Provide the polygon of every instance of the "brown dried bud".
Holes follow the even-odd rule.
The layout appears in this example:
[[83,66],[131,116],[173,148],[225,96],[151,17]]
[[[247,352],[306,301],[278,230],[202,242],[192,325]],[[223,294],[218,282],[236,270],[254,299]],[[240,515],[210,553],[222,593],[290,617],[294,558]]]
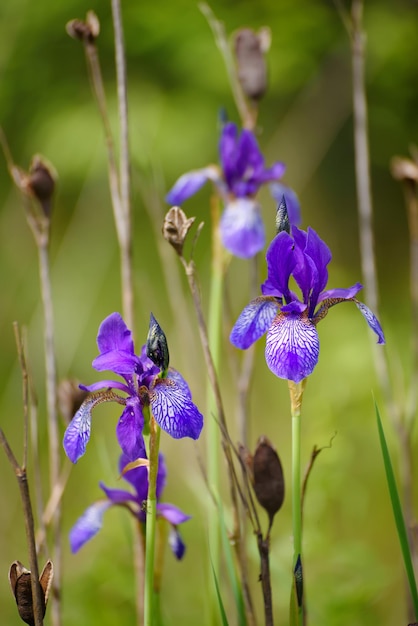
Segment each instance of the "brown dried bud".
[[164,238],[169,242],[176,251],[179,256],[182,256],[184,243],[188,232],[195,220],[195,217],[188,218],[182,209],[177,206],[173,206],[168,212],[165,217],[162,230]]
[[46,217],[50,217],[51,211],[51,205],[53,193],[55,188],[56,174],[51,165],[47,164],[39,155],[35,155],[32,160],[29,171],[29,176],[27,180],[27,187],[30,193],[38,200],[42,207],[44,213]]
[[265,437],[260,437],[253,458],[254,489],[257,499],[260,504],[267,512],[271,523],[275,514],[277,513],[283,504],[285,491],[283,471],[280,460],[275,450],[269,440]]
[[254,100],[260,100],[265,93],[267,86],[267,68],[265,59],[265,55],[270,45],[270,31],[266,26],[257,33],[248,28],[241,29],[234,35],[234,44],[238,73],[238,78],[246,96]]
[[[31,577],[31,572],[24,567],[21,562],[15,561],[11,566],[9,572],[9,580],[12,592],[15,597],[18,610],[20,616],[23,621],[31,626],[35,626],[35,620],[32,596]],[[53,564],[49,559],[44,567],[39,579],[41,590],[42,604],[42,615],[44,616],[48,599],[49,591],[51,586],[53,575]]]
[[418,164],[410,159],[399,157],[393,157],[390,164],[390,167],[392,175],[396,180],[410,180],[418,183]]
[[77,381],[70,379],[65,379],[60,382],[58,388],[58,404],[65,423],[68,425],[79,408],[88,395],[88,392],[79,388]]
[[79,19],[72,20],[66,24],[66,30],[68,35],[85,43],[94,44],[100,32],[100,23],[98,17],[93,11],[88,11],[85,22]]

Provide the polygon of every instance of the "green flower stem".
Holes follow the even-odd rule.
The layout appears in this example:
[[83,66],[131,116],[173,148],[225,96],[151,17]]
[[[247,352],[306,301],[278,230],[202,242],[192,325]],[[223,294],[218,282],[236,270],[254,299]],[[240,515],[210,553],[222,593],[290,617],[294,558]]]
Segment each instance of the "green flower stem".
[[[291,404],[292,426],[292,509],[293,531],[293,573],[299,557],[302,562],[302,525],[301,502],[301,461],[300,457],[301,439],[301,406],[306,379],[299,383],[288,381]],[[303,603],[301,597],[300,601],[296,603],[297,625],[302,626],[303,622]],[[293,593],[296,593],[295,583],[292,586]]]
[[[212,264],[209,307],[208,324],[208,342],[215,372],[219,374],[222,311],[222,299],[224,272],[223,257],[223,251],[220,240],[219,231],[219,216],[220,212],[218,199],[214,198],[211,205],[212,221]],[[217,401],[210,381],[208,381],[207,396],[207,443],[208,477],[209,487],[217,502],[219,497],[220,479],[219,467],[220,461],[220,432],[217,419],[218,418]],[[220,573],[220,538],[218,514],[217,509],[210,498],[208,514],[210,558],[212,567],[218,580]],[[217,600],[213,596],[212,617],[218,614]]]
[[154,566],[155,554],[156,532],[156,514],[157,508],[156,485],[157,481],[160,429],[152,414],[150,414],[149,460],[149,464],[148,479],[149,481],[147,503],[146,528],[145,574],[144,613],[144,626],[153,626],[154,622],[153,619],[155,615],[154,608]]

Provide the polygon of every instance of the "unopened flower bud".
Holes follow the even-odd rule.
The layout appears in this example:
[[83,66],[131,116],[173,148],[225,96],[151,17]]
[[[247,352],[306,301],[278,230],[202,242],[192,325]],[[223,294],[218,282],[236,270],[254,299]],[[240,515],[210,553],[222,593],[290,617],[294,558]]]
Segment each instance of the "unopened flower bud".
[[149,328],[146,345],[146,351],[147,355],[152,361],[156,365],[164,372],[168,369],[169,363],[169,352],[166,337],[160,326],[151,312]]
[[269,47],[270,43],[270,32],[268,28],[263,28],[257,33],[250,29],[245,28],[238,31],[235,36],[234,41],[235,52],[238,70],[238,77],[243,90],[246,96],[254,100],[260,100],[265,93],[267,86],[267,70],[265,58],[265,54]]
[[253,467],[254,489],[257,499],[260,504],[267,512],[271,523],[275,515],[280,509],[283,503],[285,491],[283,471],[281,463],[277,453],[270,442],[266,437],[260,437],[253,458]]
[[46,163],[39,155],[35,155],[30,166],[27,184],[28,189],[39,202],[46,217],[49,217],[51,213],[51,203],[55,185],[56,175],[51,166],[46,164]]
[[195,217],[188,218],[182,209],[177,206],[173,206],[167,213],[164,220],[162,231],[164,237],[176,251],[179,256],[182,256],[184,243],[188,232],[195,220]]
[[79,19],[74,19],[67,23],[66,30],[69,36],[89,44],[94,44],[94,43],[98,36],[100,31],[100,23],[98,17],[93,11],[88,11],[85,22]]
[[287,207],[286,202],[284,194],[280,203],[276,213],[276,233],[280,233],[280,232],[284,231],[290,234],[290,225]]
[[[31,578],[31,572],[24,567],[21,562],[15,561],[11,566],[9,572],[9,580],[12,592],[15,597],[18,610],[20,616],[23,621],[31,626],[35,626],[35,619],[32,595]],[[45,616],[46,607],[53,576],[53,564],[49,559],[44,567],[39,579],[39,583],[41,588],[42,608],[42,616]]]

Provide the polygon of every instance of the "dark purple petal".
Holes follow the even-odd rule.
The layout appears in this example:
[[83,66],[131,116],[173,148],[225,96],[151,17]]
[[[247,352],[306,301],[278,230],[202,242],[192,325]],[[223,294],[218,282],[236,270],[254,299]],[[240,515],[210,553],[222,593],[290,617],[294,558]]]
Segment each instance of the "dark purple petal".
[[291,236],[284,231],[276,235],[269,247],[267,251],[266,257],[268,269],[268,277],[261,288],[264,295],[273,295],[284,298],[289,301],[293,299],[289,290],[288,284],[289,278],[296,265],[296,259],[294,251],[294,242]]
[[245,198],[241,198],[232,201],[226,206],[221,218],[220,227],[222,242],[226,249],[239,258],[250,258],[263,249],[265,242],[265,236],[264,225],[261,216],[259,207],[253,200]]
[[134,354],[134,346],[131,332],[127,327],[123,319],[120,314],[115,312],[108,316],[100,325],[97,338],[97,345],[101,354],[113,351],[120,351]]
[[129,394],[131,392],[128,386],[118,381],[104,380],[90,385],[79,385],[80,389],[82,389],[89,392],[93,392],[104,389],[118,389],[123,391]]
[[364,304],[360,302],[355,300],[355,304],[360,311],[367,322],[369,326],[376,334],[378,338],[377,344],[385,344],[385,339],[383,331],[381,326],[378,320],[372,311]]
[[286,165],[282,162],[276,162],[269,168],[264,168],[259,172],[252,178],[257,182],[259,188],[263,184],[268,183],[280,179],[283,175],[286,169]]
[[125,490],[117,489],[112,489],[107,487],[100,481],[100,487],[104,492],[109,500],[114,504],[121,504],[129,502],[137,502],[137,500],[133,494]]
[[142,432],[144,424],[144,419],[138,398],[128,398],[127,405],[119,419],[116,429],[116,433],[119,444],[123,452],[132,460],[136,459],[141,455],[141,451],[144,449],[144,445]]
[[131,354],[127,352],[115,350],[100,355],[93,360],[92,365],[97,371],[112,371],[120,375],[129,375],[135,372],[140,360],[135,354]]
[[363,287],[362,283],[358,283],[348,288],[337,288],[329,289],[321,293],[318,299],[318,303],[319,303],[329,298],[342,298],[347,300],[351,300]]
[[246,349],[261,337],[269,328],[278,311],[279,305],[278,301],[273,297],[258,297],[243,309],[230,334],[230,340],[233,345],[241,349]]
[[219,177],[219,175],[213,166],[205,168],[191,171],[182,175],[176,182],[172,188],[168,193],[166,197],[167,203],[173,205],[179,205],[197,192],[204,184],[209,179],[216,181]]
[[312,314],[317,304],[320,294],[326,286],[328,279],[328,275],[327,266],[332,259],[332,255],[330,249],[314,230],[308,226],[305,253],[311,258],[316,268],[316,276],[313,276],[312,293],[310,303],[310,311]]
[[[148,492],[148,468],[145,466],[139,466],[123,474],[123,478],[133,486],[136,492],[135,499],[141,508],[143,502],[147,500]],[[122,455],[120,465],[120,470],[123,470],[127,463],[135,459],[128,460],[128,457]]]
[[301,221],[301,210],[299,200],[295,192],[289,187],[281,183],[274,182],[270,184],[270,190],[271,194],[278,204],[280,204],[284,195],[286,204],[290,225],[299,225]]
[[73,553],[77,552],[82,546],[94,536],[95,536],[102,526],[103,513],[112,505],[110,501],[99,501],[89,507],[77,521],[70,531],[69,536],[71,549]]
[[182,559],[184,555],[186,547],[182,539],[180,534],[176,528],[171,528],[169,536],[169,544],[174,555],[178,560]]
[[167,379],[156,379],[154,388],[150,391],[150,403],[152,412],[157,422],[161,428],[174,438],[191,437],[193,440],[198,438],[203,426],[203,416],[191,400],[174,381],[166,378]]
[[236,125],[230,121],[229,123],[225,124],[223,128],[219,144],[220,160],[225,180],[229,189],[231,189],[232,184],[236,174],[236,154],[238,138],[238,131]]
[[319,353],[319,339],[315,325],[308,319],[306,315],[294,313],[280,313],[275,319],[269,330],[267,335],[265,355],[267,364],[271,371],[278,377],[298,382],[311,374],[318,361]]
[[163,454],[160,453],[158,459],[158,466],[156,484],[156,496],[158,502],[161,497],[163,491],[165,487],[166,482],[167,470]]
[[96,398],[93,396],[84,401],[66,429],[63,441],[63,446],[66,454],[72,463],[76,463],[80,457],[84,455],[87,444],[90,438],[91,428],[91,410],[97,402]]

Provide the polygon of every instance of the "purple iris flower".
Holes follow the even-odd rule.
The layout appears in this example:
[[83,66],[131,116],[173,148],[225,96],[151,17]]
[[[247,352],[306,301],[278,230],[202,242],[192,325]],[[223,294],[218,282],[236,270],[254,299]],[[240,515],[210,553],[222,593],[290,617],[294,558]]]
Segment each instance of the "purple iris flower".
[[[354,297],[363,286],[359,283],[347,288],[337,288],[325,290],[328,279],[327,266],[332,257],[330,250],[313,229],[309,228],[306,232],[293,226],[290,234],[285,231],[277,233],[266,254],[268,270],[268,276],[262,287],[263,296],[257,298],[244,308],[231,332],[230,340],[237,348],[246,349],[267,332],[265,355],[268,366],[276,376],[298,383],[312,373],[318,361],[319,355],[319,340],[316,326],[332,306],[341,302],[351,301],[355,303],[378,338],[378,343],[385,343],[384,335],[379,322],[369,308]],[[291,276],[300,289],[301,298],[288,287]]]
[[[86,446],[90,438],[92,409],[98,404],[109,401],[114,401],[124,406],[116,428],[117,438],[123,452],[131,458],[137,458],[143,448],[144,409],[149,406],[154,417],[161,428],[174,438],[190,437],[194,439],[198,438],[203,426],[203,416],[192,401],[190,390],[185,380],[176,370],[169,368],[165,377],[161,377],[161,369],[148,357],[144,346],[139,357],[135,354],[132,334],[119,313],[113,313],[100,324],[97,341],[100,354],[94,360],[92,364],[97,371],[110,370],[121,377],[124,381],[104,380],[88,386],[79,386],[91,393],[83,403],[66,429],[63,443],[65,451],[70,460],[74,463],[85,453]],[[150,328],[155,328],[155,321],[152,315]],[[119,395],[115,390],[123,392],[124,396]]]
[[[133,492],[122,489],[110,489],[100,482],[100,486],[108,499],[98,501],[89,507],[77,521],[70,532],[70,542],[72,553],[76,552],[102,528],[104,512],[116,505],[123,506],[142,524],[146,525],[146,506],[148,490],[148,467],[140,466],[126,472],[123,477],[133,488]],[[172,550],[177,559],[181,559],[185,552],[185,546],[177,527],[191,518],[175,506],[171,504],[159,502],[166,482],[166,468],[163,456],[160,453],[156,486],[157,504],[157,518],[164,518],[171,526],[169,541]],[[122,454],[119,463],[120,474],[131,459],[128,455]],[[139,456],[146,459],[145,449],[144,448]]]
[[[259,206],[254,197],[260,187],[264,184],[280,180],[285,170],[285,165],[280,162],[274,163],[272,167],[266,169],[263,156],[253,133],[245,128],[239,135],[237,125],[228,121],[223,128],[219,146],[221,168],[214,165],[186,173],[179,178],[166,197],[167,202],[173,205],[179,205],[199,190],[207,180],[214,182],[223,200],[225,207],[220,224],[220,231],[223,244],[233,255],[243,258],[250,258],[263,249],[265,242],[265,234]],[[289,219],[292,224],[299,224],[300,218],[297,200],[289,209]],[[274,188],[271,194],[275,197]]]

